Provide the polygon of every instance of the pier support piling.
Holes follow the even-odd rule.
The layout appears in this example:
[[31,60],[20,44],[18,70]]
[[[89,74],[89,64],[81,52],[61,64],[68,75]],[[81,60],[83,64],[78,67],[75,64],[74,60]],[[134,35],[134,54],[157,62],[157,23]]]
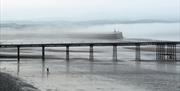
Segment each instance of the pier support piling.
[[17,46],[17,59],[19,63],[20,60],[20,46]]
[[161,45],[161,57],[162,61],[165,61],[166,59],[166,50],[165,45]]
[[140,61],[141,59],[140,46],[140,44],[136,44],[136,61]]
[[66,46],[66,60],[69,61],[69,46]]
[[17,46],[17,61],[18,59],[17,64],[17,74],[19,77],[20,67],[20,46]]
[[45,58],[45,48],[46,47],[42,46],[42,59],[44,62]]
[[172,51],[172,45],[168,44],[167,47],[167,60],[172,60],[173,58],[173,54],[172,53],[173,49]]
[[175,61],[177,61],[177,50],[176,52],[177,48],[177,46],[178,45],[174,44],[174,55],[175,59],[174,57]]
[[94,54],[93,45],[90,45],[89,55],[89,59],[90,61],[94,61]]
[[113,45],[113,61],[116,61],[117,63],[117,45]]
[[167,54],[166,52],[167,56],[167,60],[168,60],[176,61],[176,44],[168,44],[167,47]]
[[156,61],[160,60],[160,45],[157,44],[156,47]]
[[168,50],[166,51],[167,48],[164,47],[167,47],[163,44],[157,44],[156,47],[156,60],[159,61],[165,61],[166,59],[166,55],[167,55],[169,54],[165,52],[168,52]]

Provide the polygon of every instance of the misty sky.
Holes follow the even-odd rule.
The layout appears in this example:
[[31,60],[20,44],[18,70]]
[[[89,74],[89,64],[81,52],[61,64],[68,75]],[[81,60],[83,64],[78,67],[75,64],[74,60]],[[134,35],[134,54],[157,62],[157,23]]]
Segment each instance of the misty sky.
[[0,0],[0,4],[1,16],[0,15],[1,20],[52,20],[87,20],[106,19],[111,19],[128,20],[149,19],[156,19],[175,20],[180,19],[180,0]]

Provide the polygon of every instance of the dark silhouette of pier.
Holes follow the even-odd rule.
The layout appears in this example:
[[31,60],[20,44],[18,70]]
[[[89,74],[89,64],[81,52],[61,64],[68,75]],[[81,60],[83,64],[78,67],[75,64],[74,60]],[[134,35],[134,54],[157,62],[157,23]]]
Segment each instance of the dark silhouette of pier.
[[156,52],[155,50],[156,56],[156,60],[165,61],[169,60],[173,61],[177,61],[177,45],[179,45],[180,43],[179,41],[155,41],[151,42],[113,42],[103,43],[105,42],[99,43],[101,42],[97,43],[56,43],[38,44],[0,44],[0,48],[17,48],[17,59],[19,62],[21,57],[20,52],[21,52],[20,50],[21,48],[30,47],[41,47],[42,49],[42,59],[45,60],[45,48],[48,47],[65,47],[66,49],[66,59],[68,62],[70,57],[69,52],[70,52],[69,49],[70,47],[74,47],[89,46],[89,60],[94,61],[94,46],[112,46],[113,48],[113,53],[112,55],[113,61],[117,61],[117,47],[120,46],[134,46],[135,48],[135,59],[136,61],[140,61],[141,59],[141,46],[148,46],[152,45],[156,46]]

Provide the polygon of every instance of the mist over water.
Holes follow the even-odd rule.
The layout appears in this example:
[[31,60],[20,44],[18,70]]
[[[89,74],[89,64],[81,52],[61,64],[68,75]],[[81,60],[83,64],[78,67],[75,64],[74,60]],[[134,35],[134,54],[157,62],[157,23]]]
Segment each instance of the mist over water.
[[125,24],[113,24],[109,23],[105,24],[99,23],[101,24],[93,23],[86,23],[80,22],[76,23],[70,22],[47,22],[41,23],[31,22],[21,23],[5,23],[1,25],[1,41],[4,43],[35,43],[64,42],[70,42],[95,41],[102,40],[106,41],[110,41],[117,40],[106,36],[109,35],[114,34],[114,31],[119,31],[123,33],[124,38],[129,39],[145,39],[162,40],[179,41],[180,39],[180,23],[145,23]]

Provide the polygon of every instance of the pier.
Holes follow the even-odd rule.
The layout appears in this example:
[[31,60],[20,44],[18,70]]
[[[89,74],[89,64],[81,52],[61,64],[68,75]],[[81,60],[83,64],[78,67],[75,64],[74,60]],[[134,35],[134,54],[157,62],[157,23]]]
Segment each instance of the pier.
[[56,43],[38,44],[0,44],[0,48],[17,48],[17,60],[20,61],[21,57],[21,48],[30,47],[38,47],[42,48],[42,60],[45,60],[46,53],[45,52],[47,47],[65,47],[66,49],[66,60],[69,61],[70,57],[69,53],[70,53],[69,49],[71,48],[69,47],[89,47],[89,60],[94,61],[94,47],[97,46],[112,46],[113,50],[112,58],[115,63],[118,59],[117,58],[118,56],[117,51],[118,53],[117,47],[120,46],[134,46],[135,48],[135,60],[137,61],[141,61],[141,46],[149,46],[153,45],[156,46],[156,52],[155,50],[156,56],[156,60],[159,61],[169,61],[169,60],[173,61],[177,61],[177,49],[178,51],[177,46],[178,45],[180,44],[179,40],[178,42],[166,41],[162,41],[158,42],[156,41],[154,42],[118,42],[100,43]]

